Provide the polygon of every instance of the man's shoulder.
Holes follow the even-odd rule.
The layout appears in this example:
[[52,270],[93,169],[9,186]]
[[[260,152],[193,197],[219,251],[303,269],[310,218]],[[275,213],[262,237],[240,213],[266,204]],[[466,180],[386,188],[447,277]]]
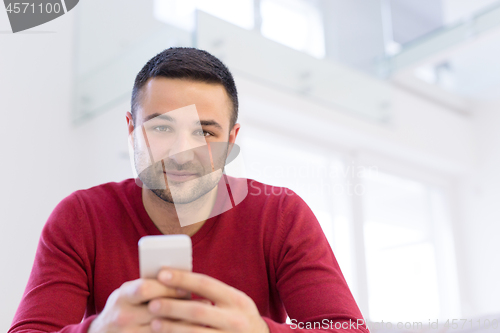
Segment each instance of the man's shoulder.
[[123,219],[130,216],[139,214],[137,206],[142,203],[141,195],[141,188],[136,185],[134,179],[127,179],[120,182],[111,182],[102,184],[85,189],[75,191],[60,201],[58,205],[54,208],[45,226],[49,228],[68,229],[81,228],[83,225],[99,223],[104,220],[111,225],[113,221]]
[[101,195],[106,196],[112,196],[122,194],[129,195],[138,191],[138,187],[133,178],[129,178],[119,182],[110,182],[101,184],[85,189],[81,189],[76,191],[71,194],[77,197],[95,199],[96,197]]
[[[262,225],[267,235],[279,235],[283,236],[289,234],[291,230],[301,230],[312,227],[315,230],[321,230],[314,214],[306,202],[297,194],[292,190],[286,187],[271,185],[258,181],[252,179],[248,179],[248,194],[241,204],[234,212],[239,219],[245,218],[254,221],[260,221],[254,223]],[[254,228],[256,224],[245,222],[246,224]]]
[[134,179],[130,178],[119,182],[108,182],[85,189],[76,190],[62,200],[56,208],[69,209],[72,207],[78,211],[92,209],[99,209],[99,207],[109,210],[115,207],[130,204],[135,204],[140,196],[141,190],[136,184]]

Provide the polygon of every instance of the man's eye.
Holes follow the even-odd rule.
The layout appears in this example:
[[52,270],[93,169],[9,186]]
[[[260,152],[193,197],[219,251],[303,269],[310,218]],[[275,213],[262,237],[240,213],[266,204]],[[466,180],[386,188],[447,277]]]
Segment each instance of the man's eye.
[[153,127],[153,130],[157,132],[166,132],[170,131],[170,128],[167,126],[155,126],[157,127]]
[[198,130],[200,131],[196,131],[195,134],[199,136],[203,136],[205,137],[212,136],[213,134],[209,132],[202,130]]

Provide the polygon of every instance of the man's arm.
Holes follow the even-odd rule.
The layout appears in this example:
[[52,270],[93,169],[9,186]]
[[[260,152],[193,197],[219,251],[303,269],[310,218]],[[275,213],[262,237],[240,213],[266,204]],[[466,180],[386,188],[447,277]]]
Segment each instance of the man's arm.
[[271,251],[276,269],[276,285],[292,324],[277,323],[270,319],[266,319],[272,333],[297,331],[303,328],[310,332],[336,331],[341,332],[368,332],[367,326],[343,276],[330,246],[319,223],[310,208],[301,198],[291,191],[287,191],[287,195],[283,202],[279,233]]
[[87,243],[84,239],[90,239],[88,223],[84,219],[75,195],[71,195],[62,201],[53,211],[43,229],[40,238],[32,270],[25,291],[9,332],[85,332],[94,317],[90,316],[82,322],[86,309],[89,292],[89,278],[88,273],[91,269],[91,263],[89,258],[92,254],[91,244]]
[[[87,312],[87,317],[82,321],[87,311],[93,311],[93,279],[94,237],[85,213],[82,209],[78,198],[73,194],[61,202],[54,210],[43,229],[39,242],[32,271],[24,294],[8,333],[45,332],[78,333],[97,332],[136,332],[151,333],[150,322],[155,316],[147,310],[147,302],[153,298],[174,297],[183,298],[187,293],[167,287],[154,279],[139,279],[125,282],[110,295],[102,312],[98,315]],[[109,275],[113,274],[113,268],[109,266]]]

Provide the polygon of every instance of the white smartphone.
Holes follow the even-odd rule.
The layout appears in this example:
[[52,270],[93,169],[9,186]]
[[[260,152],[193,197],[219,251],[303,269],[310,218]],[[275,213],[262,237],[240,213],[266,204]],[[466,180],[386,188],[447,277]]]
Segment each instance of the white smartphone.
[[141,278],[156,278],[161,268],[166,267],[185,270],[192,271],[192,247],[191,238],[187,235],[179,234],[177,235],[165,235],[145,236],[140,239],[138,244],[139,248],[139,252],[140,274]]

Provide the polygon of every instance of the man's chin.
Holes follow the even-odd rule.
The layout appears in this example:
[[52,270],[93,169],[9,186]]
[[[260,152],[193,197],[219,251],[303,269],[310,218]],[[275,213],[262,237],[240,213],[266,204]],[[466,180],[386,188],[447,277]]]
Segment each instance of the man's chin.
[[219,182],[222,175],[221,171],[220,174],[214,173],[192,179],[173,179],[167,176],[166,178],[167,184],[165,184],[164,174],[160,177],[155,178],[147,177],[143,181],[144,185],[150,190],[159,198],[167,203],[180,204],[188,204],[194,202],[213,190]]
[[195,202],[209,192],[210,192],[211,188],[209,191],[204,191],[200,193],[195,193],[197,192],[193,190],[178,188],[180,187],[169,183],[169,190],[161,189],[155,189],[151,190],[156,196],[165,202],[170,203],[175,205],[182,204],[189,204]]
[[174,204],[173,199],[172,197],[165,192],[165,190],[157,189],[148,189],[152,192],[160,199],[165,202],[169,203]]

